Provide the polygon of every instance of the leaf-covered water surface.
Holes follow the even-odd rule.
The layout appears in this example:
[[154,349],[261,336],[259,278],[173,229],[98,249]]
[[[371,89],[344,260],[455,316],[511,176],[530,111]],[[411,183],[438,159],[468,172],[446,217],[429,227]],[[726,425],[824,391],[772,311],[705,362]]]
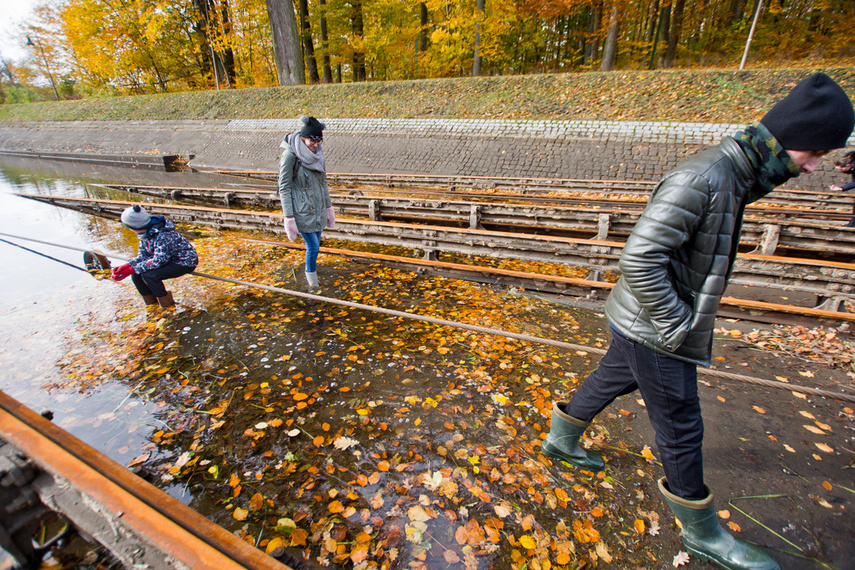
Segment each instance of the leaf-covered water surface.
[[[661,504],[650,500],[661,472],[650,446],[627,442],[637,410],[616,409],[594,423],[585,442],[606,449],[607,468],[599,474],[573,470],[539,454],[555,400],[565,399],[599,361],[593,353],[556,348],[194,277],[174,281],[178,311],[146,310],[130,287],[115,317],[123,325],[78,337],[79,348],[62,360],[65,385],[85,386],[118,376],[153,412],[146,443],[135,447],[130,438],[122,452],[126,464],[221,525],[270,553],[281,547],[317,566],[365,568],[495,568],[670,567],[680,546],[673,531],[666,542],[659,531],[674,520],[660,520]],[[321,255],[319,271],[324,296],[600,348],[609,344],[604,321],[595,315],[537,299],[464,282]],[[239,235],[224,234],[196,240],[202,272],[303,291],[302,253],[242,240]],[[786,341],[759,335],[754,339],[781,348]],[[802,416],[805,425],[827,432]]]

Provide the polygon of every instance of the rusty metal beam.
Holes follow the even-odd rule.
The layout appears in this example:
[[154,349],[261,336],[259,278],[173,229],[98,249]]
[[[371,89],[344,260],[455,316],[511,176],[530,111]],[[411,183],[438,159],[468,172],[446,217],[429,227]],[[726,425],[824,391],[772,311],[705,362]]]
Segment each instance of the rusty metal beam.
[[262,570],[291,570],[287,567],[138,477],[120,465],[0,391],[0,434],[2,438],[32,460],[44,473],[37,480],[41,498],[46,505],[61,512],[85,532],[100,542],[131,567],[144,563],[148,568],[207,570],[251,569]]

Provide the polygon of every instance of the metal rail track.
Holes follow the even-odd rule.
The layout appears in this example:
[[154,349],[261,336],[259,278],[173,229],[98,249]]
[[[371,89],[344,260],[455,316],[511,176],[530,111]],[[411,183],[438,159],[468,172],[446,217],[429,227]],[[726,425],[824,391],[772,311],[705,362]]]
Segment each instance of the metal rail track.
[[162,570],[292,570],[287,566],[250,545],[132,473],[128,470],[0,391],[0,437],[36,466],[39,473],[22,492],[29,497],[37,495],[43,505],[62,514],[78,528],[101,543],[129,568],[149,568]]
[[[482,230],[359,220],[339,218],[334,229],[325,229],[325,238],[377,244],[424,251],[425,260],[436,261],[440,252],[460,255],[517,259],[582,267],[590,272],[589,278],[598,282],[605,273],[619,274],[618,261],[623,246],[622,242],[520,234]],[[855,264],[817,260],[741,253],[737,258],[731,281],[731,290],[739,292],[738,298],[747,301],[771,292],[792,297],[800,297],[801,308],[841,313],[841,318],[847,311],[846,302],[855,303]],[[252,230],[284,234],[281,213],[163,204],[147,204],[151,213],[168,215],[174,221],[213,226],[220,229]],[[122,210],[136,202],[32,195],[21,195],[24,197],[117,220]],[[537,279],[527,287],[537,289]]]
[[[569,196],[575,194],[601,194],[605,198],[614,198],[646,200],[657,181],[604,180],[545,178],[467,176],[455,175],[372,174],[366,173],[327,173],[329,184],[345,187],[376,186],[390,188],[409,188],[424,191],[441,191],[452,192],[459,196],[461,190],[475,190],[481,195],[491,192],[509,192],[527,196],[549,193],[554,197]],[[779,188],[762,199],[758,204],[782,206],[820,207],[852,212],[852,197],[843,193],[826,191],[810,191]],[[200,171],[258,181],[275,185],[278,173],[270,171],[257,171],[214,169],[199,169]]]
[[[372,221],[397,221],[548,235],[622,241],[631,233],[644,205],[607,211],[592,207],[503,203],[481,203],[456,200],[438,200],[388,197],[380,195],[342,194],[333,193],[332,199],[339,215],[352,218],[365,217]],[[819,255],[826,257],[832,254],[848,258],[855,255],[855,229],[832,223],[822,218],[850,219],[851,213],[791,208],[755,208],[748,209],[743,222],[741,244],[753,247],[755,252],[767,255],[795,253],[796,256]],[[226,190],[211,188],[175,188],[152,186],[106,185],[110,189],[196,203],[223,203],[228,207],[244,205],[279,210],[279,201],[272,193],[259,190]]]

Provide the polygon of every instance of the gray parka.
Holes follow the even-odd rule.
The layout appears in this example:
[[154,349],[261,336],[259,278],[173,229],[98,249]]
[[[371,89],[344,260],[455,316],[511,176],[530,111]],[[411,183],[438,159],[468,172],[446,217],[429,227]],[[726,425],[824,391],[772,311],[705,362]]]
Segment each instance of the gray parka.
[[298,132],[285,136],[286,144],[282,149],[279,168],[278,187],[279,197],[285,217],[293,217],[300,232],[307,233],[320,232],[327,226],[326,209],[332,206],[325,173],[305,168],[297,159],[291,146],[291,137],[299,136]]
[[626,243],[619,262],[622,275],[606,302],[605,313],[611,325],[629,338],[659,352],[677,359],[705,366],[710,364],[715,317],[735,260],[746,196],[758,178],[741,148],[730,136],[716,146],[697,154],[667,174],[654,190],[648,204]]

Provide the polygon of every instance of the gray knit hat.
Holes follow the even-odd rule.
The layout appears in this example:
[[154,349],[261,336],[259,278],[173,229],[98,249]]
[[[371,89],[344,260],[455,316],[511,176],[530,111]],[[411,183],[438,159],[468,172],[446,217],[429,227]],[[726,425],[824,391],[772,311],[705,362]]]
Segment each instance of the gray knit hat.
[[136,231],[140,231],[146,229],[149,223],[151,217],[149,213],[139,205],[135,205],[124,210],[121,215],[121,222],[130,229]]

